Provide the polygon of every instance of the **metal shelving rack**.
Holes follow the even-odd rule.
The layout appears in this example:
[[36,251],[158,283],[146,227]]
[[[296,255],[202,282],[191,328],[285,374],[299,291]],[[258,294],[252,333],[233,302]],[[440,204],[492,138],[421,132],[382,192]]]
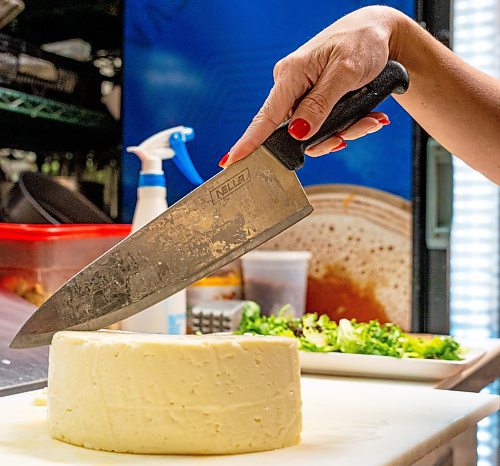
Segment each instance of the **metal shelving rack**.
[[51,120],[66,125],[75,125],[88,128],[95,128],[101,130],[113,130],[116,126],[112,118],[105,113],[40,97],[13,90],[6,88],[0,87],[0,112],[17,113],[33,119],[44,119]]
[[[16,159],[15,152],[20,150],[35,154],[38,170],[51,161],[70,161],[59,171],[49,173],[55,176],[69,176],[79,180],[94,181],[86,171],[90,163],[95,171],[113,172],[119,163],[121,140],[121,123],[115,120],[104,104],[100,103],[98,98],[81,99],[80,95],[72,101],[70,96],[61,95],[61,101],[54,93],[44,95],[43,87],[35,88],[32,95],[29,86],[16,88],[6,83],[0,85],[0,148],[12,153],[5,155],[8,164]],[[106,61],[114,64],[114,59],[121,57],[123,37],[122,0],[83,0],[75,3],[64,0],[24,0],[25,10],[2,30],[2,34],[38,47],[42,44],[77,38],[91,44],[90,59],[99,70],[104,81],[120,84],[120,71],[118,66],[115,74],[107,74],[104,69],[97,61]],[[108,193],[118,191],[118,182],[106,183],[107,199],[116,198]],[[117,212],[118,207],[113,203],[106,206],[111,212]],[[88,78],[84,71],[82,79]]]
[[119,140],[120,126],[106,111],[90,109],[37,96],[6,88],[0,87],[0,146],[24,150],[51,151],[79,151],[91,149],[103,149],[115,146]]
[[[23,89],[13,89],[0,84],[0,147],[7,147],[38,152],[53,151],[80,152],[118,147],[120,142],[120,123],[114,120],[104,105],[90,106],[83,106],[78,102],[64,102],[50,96],[34,95]],[[92,60],[101,57],[103,53],[118,54],[122,46],[122,33],[121,0],[85,0],[75,3],[64,0],[25,0],[26,8],[15,20],[1,31],[5,34],[35,44],[64,40],[79,37],[92,45]]]

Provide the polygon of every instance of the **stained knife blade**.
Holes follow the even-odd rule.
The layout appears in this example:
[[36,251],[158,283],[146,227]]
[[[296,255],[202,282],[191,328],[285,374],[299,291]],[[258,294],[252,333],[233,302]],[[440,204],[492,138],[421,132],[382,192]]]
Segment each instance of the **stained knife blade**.
[[61,330],[96,330],[129,317],[165,299],[258,246],[310,214],[313,210],[295,173],[304,163],[304,150],[346,128],[366,114],[393,92],[402,93],[408,88],[408,75],[400,63],[390,62],[380,75],[367,85],[346,95],[338,102],[317,134],[307,141],[297,141],[288,134],[286,123],[279,128],[251,155],[222,171],[180,200],[151,222],[90,264],[66,283],[42,305],[24,325],[11,343],[10,348],[26,348],[49,344],[54,333]]
[[50,343],[53,333],[62,329],[80,330],[95,330],[126,318],[170,296],[254,248],[308,215],[312,209],[295,172],[284,167],[267,148],[261,147],[241,163],[235,164],[210,179],[143,228],[120,243],[88,266],[70,280],[42,305],[22,328],[10,347],[29,347]]

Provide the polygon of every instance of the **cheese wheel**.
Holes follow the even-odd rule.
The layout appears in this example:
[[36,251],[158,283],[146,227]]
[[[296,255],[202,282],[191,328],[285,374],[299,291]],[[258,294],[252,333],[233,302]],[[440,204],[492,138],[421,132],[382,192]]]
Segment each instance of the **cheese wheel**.
[[54,438],[87,448],[117,452],[163,454],[228,454],[261,451],[291,446],[299,442],[301,426],[300,372],[296,342],[292,338],[236,335],[218,336],[170,336],[107,331],[89,332],[62,331],[54,336],[50,350],[48,390],[48,423],[50,435]]

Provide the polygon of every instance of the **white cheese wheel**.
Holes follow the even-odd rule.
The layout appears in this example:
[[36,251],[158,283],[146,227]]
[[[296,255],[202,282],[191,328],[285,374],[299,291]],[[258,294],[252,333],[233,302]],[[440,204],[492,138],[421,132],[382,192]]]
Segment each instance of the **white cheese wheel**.
[[64,332],[55,334],[50,350],[48,392],[48,424],[51,437],[73,444],[93,449],[120,452],[160,454],[229,454],[268,450],[294,445],[300,441],[301,421],[300,373],[296,341],[289,338],[252,336],[172,336],[103,331],[95,332]]

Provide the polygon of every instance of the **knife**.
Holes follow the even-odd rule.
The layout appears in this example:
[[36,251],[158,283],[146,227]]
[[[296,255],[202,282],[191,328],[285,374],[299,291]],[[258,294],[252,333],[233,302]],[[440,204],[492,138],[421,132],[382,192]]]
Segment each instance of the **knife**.
[[390,60],[380,75],[367,85],[346,95],[337,103],[316,135],[305,141],[297,141],[288,134],[286,121],[252,154],[217,174],[180,200],[143,228],[125,239],[73,277],[45,302],[24,325],[10,344],[10,348],[26,348],[50,344],[53,334],[62,330],[97,330],[129,317],[163,300],[255,248],[310,214],[313,210],[295,173],[304,164],[304,150],[345,129],[368,113],[392,93],[405,93],[409,84],[408,74],[401,64]]

